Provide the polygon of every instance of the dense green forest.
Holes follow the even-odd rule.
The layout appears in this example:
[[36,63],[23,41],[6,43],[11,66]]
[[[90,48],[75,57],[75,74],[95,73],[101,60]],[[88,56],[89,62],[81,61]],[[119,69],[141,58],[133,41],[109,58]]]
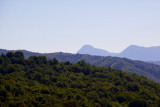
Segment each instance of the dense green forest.
[[66,62],[64,61],[69,61],[73,63],[77,63],[78,61],[83,60],[88,63],[92,65],[107,67],[111,67],[117,69],[127,72],[135,74],[142,75],[148,78],[149,79],[154,81],[160,83],[160,66],[158,65],[153,64],[144,62],[142,61],[131,60],[129,59],[116,57],[106,56],[107,57],[99,56],[86,55],[78,54],[61,53],[52,53],[48,54],[42,54],[44,55],[49,59],[53,58],[54,57],[61,61]]
[[160,84],[154,82],[146,79],[146,77],[136,75],[116,70],[110,67],[106,68],[102,67],[92,66],[88,64],[83,60],[73,64],[68,61],[64,62],[60,62],[55,58],[49,60],[44,56],[31,56],[26,60],[22,52],[16,51],[18,52],[8,52],[5,56],[4,54],[0,55],[0,106],[20,107],[30,106],[34,106],[38,107],[42,106],[65,107],[110,107],[114,106],[121,107],[156,107],[160,106]]
[[[65,61],[70,61],[70,62],[75,64],[76,63],[79,61],[83,60],[87,63],[98,66],[109,67],[109,66],[115,69],[118,69],[127,72],[135,74],[142,75],[146,77],[150,80],[160,83],[160,65],[157,65],[141,61],[132,60],[124,58],[114,57],[107,56],[105,57],[101,56],[97,56],[87,55],[78,54],[62,53],[63,52],[55,53],[44,53],[46,54],[32,52],[24,50],[20,50],[24,53],[24,56],[27,60],[30,56],[46,56],[48,60],[49,59],[53,59],[53,57],[59,60],[60,61],[67,62]],[[4,53],[5,55],[10,50],[0,49],[0,54]],[[11,50],[15,52],[17,50]]]

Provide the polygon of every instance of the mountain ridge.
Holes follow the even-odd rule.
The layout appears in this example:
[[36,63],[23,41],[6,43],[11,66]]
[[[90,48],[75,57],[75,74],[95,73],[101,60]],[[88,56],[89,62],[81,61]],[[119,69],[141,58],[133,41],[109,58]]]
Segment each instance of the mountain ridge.
[[[98,48],[94,48],[92,45],[92,48],[90,44],[90,48],[88,46],[88,50],[85,48],[83,48],[87,45],[85,45],[76,53],[85,54],[93,55],[102,56],[114,56],[118,57],[131,59],[134,60],[149,61],[160,61],[160,46],[146,47],[139,46],[133,45],[128,46],[128,47],[121,52],[119,53],[112,53],[105,50],[99,49]],[[99,50],[102,50],[103,52],[103,53],[106,52],[105,54],[101,54],[102,52],[99,52]],[[89,51],[91,50],[89,49],[94,50],[94,53],[93,51]]]

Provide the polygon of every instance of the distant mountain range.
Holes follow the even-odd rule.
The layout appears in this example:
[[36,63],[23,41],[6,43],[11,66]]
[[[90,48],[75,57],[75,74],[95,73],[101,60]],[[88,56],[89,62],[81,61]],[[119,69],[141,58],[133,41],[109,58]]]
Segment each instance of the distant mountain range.
[[105,50],[94,48],[93,46],[89,45],[85,45],[76,53],[82,54],[86,54],[100,56],[114,56],[119,57],[126,58],[134,60],[149,61],[160,61],[160,46],[152,47],[139,47],[141,46],[132,45],[130,46],[120,53],[111,53]]
[[[136,74],[145,76],[146,77],[149,79],[160,83],[160,66],[158,65],[153,64],[141,61],[137,61],[124,58],[115,57],[105,56],[107,57],[101,56],[96,56],[90,55],[78,54],[62,53],[63,52],[55,53],[46,53],[44,54],[40,53],[36,53],[24,50],[19,50],[22,51],[24,54],[25,58],[29,58],[31,56],[45,56],[49,59],[53,59],[54,57],[58,59],[59,61],[63,61],[64,62],[69,61],[73,63],[76,63],[78,61],[83,60],[92,65],[107,67],[111,67],[117,69],[127,72]],[[8,50],[0,49],[0,54],[4,53],[5,54],[10,51],[17,51],[15,50]]]

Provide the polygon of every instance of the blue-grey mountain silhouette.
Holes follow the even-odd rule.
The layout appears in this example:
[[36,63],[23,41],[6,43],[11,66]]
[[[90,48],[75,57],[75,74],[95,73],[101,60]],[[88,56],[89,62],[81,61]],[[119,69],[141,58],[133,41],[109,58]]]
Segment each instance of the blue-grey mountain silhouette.
[[149,61],[160,61],[160,46],[150,47],[142,47],[134,45],[132,45],[130,46],[120,53],[112,53],[105,50],[100,49],[96,48],[92,47],[94,46],[89,45],[85,45],[76,53],[85,54],[100,56],[113,56],[122,57],[134,60]]
[[116,56],[116,53],[111,53],[107,51],[102,49],[94,48],[93,46],[89,45],[85,45],[76,53],[82,54],[86,54],[100,56]]

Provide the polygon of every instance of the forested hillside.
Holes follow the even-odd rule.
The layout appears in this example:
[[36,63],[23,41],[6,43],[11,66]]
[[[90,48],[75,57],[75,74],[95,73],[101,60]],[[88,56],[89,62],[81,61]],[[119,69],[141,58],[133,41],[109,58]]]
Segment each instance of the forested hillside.
[[[157,65],[141,61],[130,60],[125,58],[113,57],[105,56],[107,57],[99,56],[86,55],[78,54],[73,54],[58,52],[60,53],[46,53],[44,54],[40,53],[36,53],[24,50],[20,50],[23,52],[26,59],[30,57],[31,56],[45,56],[49,59],[53,59],[53,57],[57,58],[60,61],[64,61],[62,62],[69,61],[72,63],[76,63],[81,60],[83,60],[88,63],[92,65],[107,67],[111,66],[113,68],[121,70],[127,72],[135,74],[142,75],[148,78],[149,79],[154,81],[160,83],[160,65]],[[5,54],[10,51],[8,50],[6,50],[0,49],[0,54],[4,53]]]
[[68,107],[77,107],[81,106],[86,107],[106,107],[117,106],[122,107],[126,106],[133,107],[156,107],[160,106],[160,85],[148,80],[144,77],[133,74],[126,73],[119,70],[112,69],[111,67],[108,68],[92,66],[88,64],[83,61],[78,61],[77,63],[73,64],[68,61],[64,62],[59,62],[57,59],[53,58],[49,60],[44,56],[32,56],[25,60],[22,52],[10,52],[5,55],[4,54],[0,55],[0,106],[5,107],[9,106],[13,107],[33,106],[39,107],[40,106]]
[[83,60],[92,65],[107,67],[111,66],[112,68],[119,69],[123,71],[140,75],[142,75],[153,81],[158,82],[160,83],[160,66],[158,65],[153,64],[144,62],[142,61],[137,61],[124,58],[115,57],[111,57],[93,56],[89,55],[75,54],[59,53],[52,53],[50,54],[43,54],[49,59],[50,59],[54,57],[61,61],[69,61],[73,63],[76,63],[78,61]]

